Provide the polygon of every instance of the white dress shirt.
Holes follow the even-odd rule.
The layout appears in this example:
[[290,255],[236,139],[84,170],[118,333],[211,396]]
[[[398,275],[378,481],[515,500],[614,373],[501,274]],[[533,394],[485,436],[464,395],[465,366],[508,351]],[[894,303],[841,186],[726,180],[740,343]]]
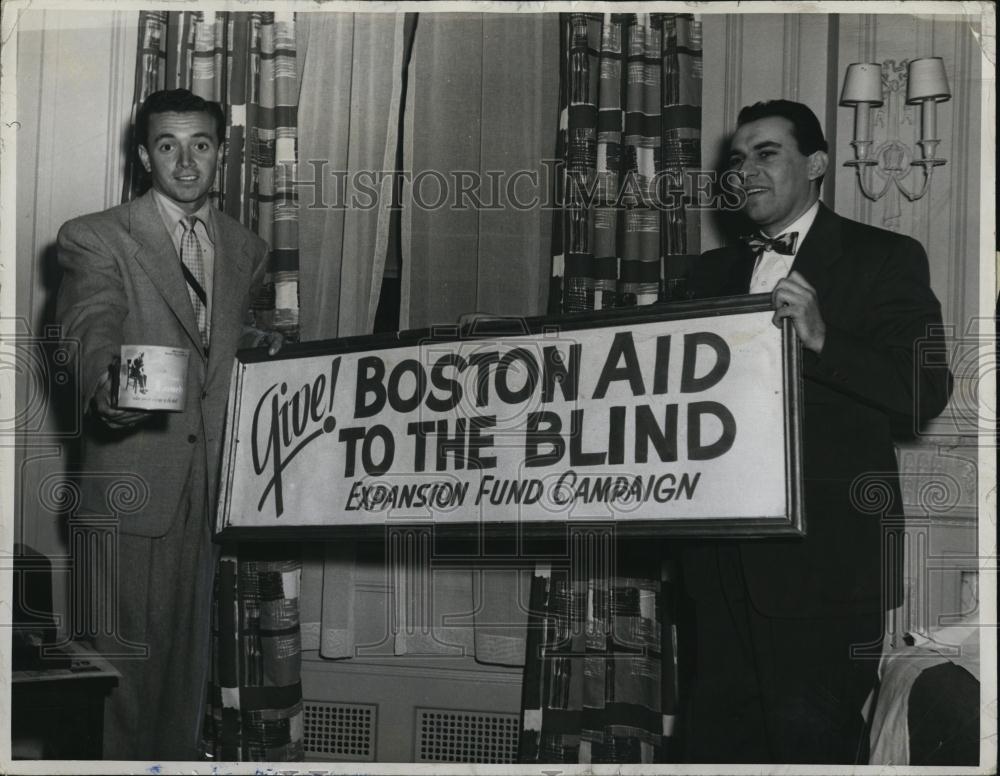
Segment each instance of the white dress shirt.
[[753,294],[762,293],[770,293],[779,280],[788,275],[798,251],[802,244],[818,213],[819,200],[795,221],[780,233],[797,232],[798,236],[793,254],[787,255],[765,250],[758,259],[753,270],[750,284],[749,293]]

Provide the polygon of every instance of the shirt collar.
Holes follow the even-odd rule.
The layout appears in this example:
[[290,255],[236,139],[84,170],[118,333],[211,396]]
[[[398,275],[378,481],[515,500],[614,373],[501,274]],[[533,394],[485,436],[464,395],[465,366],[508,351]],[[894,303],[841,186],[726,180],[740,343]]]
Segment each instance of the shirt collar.
[[802,244],[818,213],[819,207],[819,199],[809,208],[801,216],[774,237],[791,232],[798,232],[798,237],[795,243],[795,250],[793,255],[797,254],[799,248]]
[[[168,230],[172,231],[183,218],[189,215],[172,200],[153,188],[153,195],[164,223],[168,226]],[[207,198],[205,203],[196,211],[192,215],[200,219],[204,226],[210,240],[214,243],[215,239],[214,232],[214,219],[212,215],[213,208]]]

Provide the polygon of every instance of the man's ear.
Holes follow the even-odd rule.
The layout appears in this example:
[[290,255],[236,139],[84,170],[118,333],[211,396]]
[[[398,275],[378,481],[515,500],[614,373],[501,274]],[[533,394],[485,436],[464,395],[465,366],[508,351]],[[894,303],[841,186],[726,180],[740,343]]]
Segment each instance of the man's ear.
[[816,180],[822,178],[826,172],[828,164],[828,157],[826,152],[818,150],[809,155],[807,167],[810,181]]
[[146,172],[151,172],[151,165],[148,152],[144,145],[139,145],[137,148],[139,158]]

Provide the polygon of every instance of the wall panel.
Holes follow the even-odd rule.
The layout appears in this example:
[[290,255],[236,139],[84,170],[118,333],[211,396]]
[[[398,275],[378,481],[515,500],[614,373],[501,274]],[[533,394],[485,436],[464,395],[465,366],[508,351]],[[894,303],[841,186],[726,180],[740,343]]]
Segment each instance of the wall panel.
[[[58,273],[55,257],[55,240],[59,227],[70,218],[110,206],[120,201],[125,159],[124,139],[132,103],[139,12],[111,11],[28,11],[19,16],[17,31],[17,205],[16,209],[17,309],[19,331],[28,338],[51,338]],[[32,368],[18,374],[17,401],[28,428],[17,437],[15,542],[22,541],[52,557],[65,556],[64,518],[43,505],[42,485],[46,478],[63,470],[77,420],[66,411],[65,398],[55,381],[58,373]],[[66,595],[66,574],[57,574],[54,583],[57,610]],[[38,352],[29,342],[24,352],[28,364],[39,364],[29,354]]]

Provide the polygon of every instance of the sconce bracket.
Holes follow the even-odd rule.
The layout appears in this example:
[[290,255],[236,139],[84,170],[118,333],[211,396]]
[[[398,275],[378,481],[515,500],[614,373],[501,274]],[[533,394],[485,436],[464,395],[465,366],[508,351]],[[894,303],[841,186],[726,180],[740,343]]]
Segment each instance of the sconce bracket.
[[[855,169],[862,193],[870,200],[877,201],[882,198],[893,184],[909,201],[916,201],[926,194],[931,179],[933,168],[946,164],[946,159],[934,158],[914,159],[910,148],[897,140],[890,140],[879,145],[870,156],[867,148],[862,148],[862,143],[854,142],[855,152],[860,158],[845,161],[843,165]],[[920,189],[915,192],[908,190],[902,183],[909,176],[914,166],[923,169],[923,180]],[[868,185],[866,178],[871,178],[864,171],[872,169],[884,182],[881,188],[876,192]]]

